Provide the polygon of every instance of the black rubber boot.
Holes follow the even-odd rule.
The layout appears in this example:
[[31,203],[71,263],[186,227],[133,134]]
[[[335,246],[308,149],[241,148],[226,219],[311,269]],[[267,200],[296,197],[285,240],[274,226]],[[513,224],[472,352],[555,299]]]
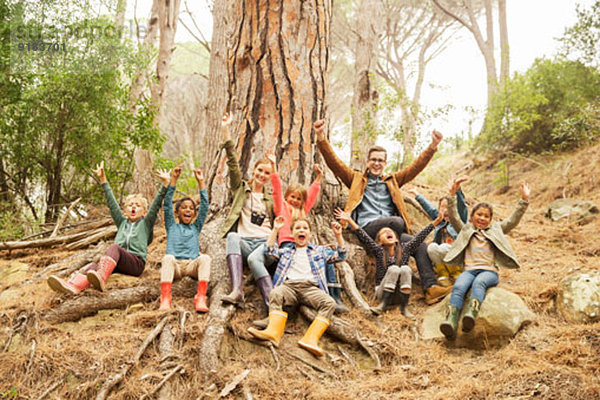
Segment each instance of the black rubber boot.
[[341,297],[341,287],[329,287],[330,296],[335,300],[336,304],[336,308],[334,312],[336,314],[341,314],[348,313],[349,309],[343,304]]
[[380,315],[387,310],[387,309],[391,303],[394,295],[394,291],[388,291],[384,289],[383,292],[380,304],[378,306],[370,308],[372,313],[376,315]]

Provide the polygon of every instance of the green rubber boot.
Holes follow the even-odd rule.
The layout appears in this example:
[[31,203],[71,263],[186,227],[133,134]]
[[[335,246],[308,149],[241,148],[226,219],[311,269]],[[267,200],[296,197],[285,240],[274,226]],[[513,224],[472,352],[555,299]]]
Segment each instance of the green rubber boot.
[[471,298],[468,303],[465,313],[462,320],[462,328],[463,332],[470,332],[473,328],[475,324],[475,320],[479,312],[481,304],[479,300],[474,298]]
[[458,319],[460,311],[457,307],[449,304],[447,308],[446,320],[440,324],[440,330],[448,340],[454,340],[456,337],[456,331],[458,323]]

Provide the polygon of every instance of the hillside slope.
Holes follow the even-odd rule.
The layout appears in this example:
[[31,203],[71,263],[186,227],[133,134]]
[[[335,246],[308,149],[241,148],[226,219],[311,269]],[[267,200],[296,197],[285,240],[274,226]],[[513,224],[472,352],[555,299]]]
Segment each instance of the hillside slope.
[[[320,341],[330,355],[318,363],[319,371],[297,357],[311,361],[295,344],[307,325],[301,318],[292,318],[277,353],[243,340],[244,332],[261,305],[253,289],[254,300],[234,316],[221,352],[221,370],[204,376],[195,367],[203,356],[198,350],[209,316],[192,313],[191,298],[174,297],[174,327],[178,326],[186,311],[185,337],[175,344],[174,365],[181,364],[185,370],[171,379],[171,399],[217,398],[222,388],[244,369],[251,370],[229,397],[269,399],[600,399],[600,323],[586,325],[568,323],[554,310],[553,303],[559,280],[574,272],[600,270],[599,217],[583,227],[568,221],[552,222],[544,216],[550,201],[564,196],[588,200],[600,204],[600,145],[572,153],[532,158],[516,156],[504,161],[508,168],[508,188],[503,188],[507,176],[505,168],[499,168],[497,161],[476,159],[468,152],[436,159],[415,184],[429,199],[436,199],[444,193],[449,175],[470,166],[471,181],[464,186],[468,201],[487,201],[495,206],[495,219],[508,216],[518,198],[518,182],[525,179],[532,187],[531,205],[520,225],[510,233],[511,241],[522,264],[521,271],[501,271],[500,286],[519,294],[537,315],[536,322],[526,327],[509,343],[494,347],[481,343],[474,349],[456,348],[446,342],[420,340],[417,335],[426,306],[417,289],[411,299],[412,310],[418,316],[415,323],[404,318],[396,309],[379,318],[368,317],[355,310],[343,318],[354,323],[369,340],[381,359],[382,369],[374,372],[372,360],[361,351],[326,336]],[[37,251],[0,252],[0,334],[0,398],[37,398],[51,388],[46,398],[75,399],[94,398],[102,384],[134,355],[142,341],[161,319],[157,302],[140,303],[123,310],[107,310],[75,322],[50,325],[42,320],[43,315],[69,298],[52,293],[44,282],[18,287],[16,283],[71,253],[57,249]],[[110,398],[136,399],[151,391],[161,380],[166,364],[160,365],[159,346],[152,345]],[[164,229],[159,228],[148,258],[149,266],[141,279],[117,276],[109,282],[110,289],[159,283],[158,265],[166,244]]]

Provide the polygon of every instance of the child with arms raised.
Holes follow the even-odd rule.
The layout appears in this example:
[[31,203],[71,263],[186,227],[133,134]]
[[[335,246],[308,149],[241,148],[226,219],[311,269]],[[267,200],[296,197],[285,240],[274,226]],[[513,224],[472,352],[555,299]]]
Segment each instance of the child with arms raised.
[[390,306],[399,304],[402,314],[410,319],[415,317],[408,309],[408,301],[412,286],[412,271],[408,264],[409,259],[431,231],[442,222],[441,212],[434,221],[422,230],[408,242],[400,242],[395,231],[387,227],[378,230],[375,241],[352,219],[349,213],[338,208],[334,212],[337,218],[348,223],[351,228],[365,247],[368,253],[373,255],[376,260],[376,283],[375,294],[380,303],[377,307],[371,307],[371,311],[377,315],[386,311]]
[[223,140],[222,146],[226,152],[230,186],[233,200],[230,212],[225,220],[221,231],[222,237],[226,237],[226,251],[227,263],[232,283],[232,289],[231,293],[223,297],[222,301],[230,304],[239,305],[244,302],[242,287],[243,269],[243,262],[246,260],[267,307],[269,297],[273,284],[266,267],[267,261],[264,254],[264,245],[271,231],[271,221],[273,221],[273,202],[271,194],[267,186],[271,172],[270,161],[264,158],[257,161],[254,166],[251,179],[247,181],[243,179],[234,144],[230,137],[229,126],[232,121],[232,117],[226,114],[223,118],[221,132]]
[[295,219],[291,225],[291,232],[294,239],[293,247],[278,248],[276,241],[278,231],[286,224],[282,216],[276,218],[273,230],[267,242],[266,254],[280,260],[274,278],[274,288],[271,293],[269,301],[269,321],[266,330],[258,330],[252,327],[247,329],[251,334],[261,340],[269,340],[277,347],[284,332],[287,315],[282,309],[284,305],[290,305],[305,304],[317,310],[317,315],[298,345],[315,355],[322,356],[324,351],[318,346],[318,341],[328,326],[336,306],[335,302],[328,294],[325,272],[326,263],[344,260],[347,255],[342,234],[342,229],[340,223],[332,222],[332,228],[338,246],[336,252],[324,246],[315,246],[309,243],[311,232],[310,222],[304,218]]
[[[451,286],[455,279],[460,275],[461,271],[460,267],[455,265],[448,265],[443,262],[444,258],[458,234],[454,229],[450,223],[448,214],[448,196],[444,196],[439,200],[437,209],[423,196],[415,188],[411,188],[406,191],[412,194],[423,209],[430,217],[433,220],[437,218],[439,214],[443,215],[442,222],[435,227],[433,240],[427,247],[427,252],[438,278],[439,284],[443,286]],[[466,223],[468,219],[468,209],[465,201],[465,197],[460,187],[462,183],[467,181],[468,177],[464,176],[450,181],[449,188],[455,186],[454,191],[456,194],[456,205],[459,216],[463,223]]]
[[472,330],[481,305],[484,299],[487,289],[498,284],[498,268],[520,268],[513,249],[506,235],[511,230],[518,225],[528,206],[530,190],[526,183],[521,183],[521,197],[515,210],[509,218],[500,222],[492,222],[493,212],[492,206],[486,203],[475,204],[471,212],[471,222],[464,224],[459,218],[456,207],[455,195],[456,185],[450,189],[449,210],[450,221],[459,235],[444,259],[444,262],[463,267],[464,271],[458,276],[452,291],[445,321],[440,324],[440,331],[449,339],[455,339],[459,316],[462,309],[465,295],[471,288],[471,294],[462,321],[462,331],[467,332]]
[[[206,293],[210,274],[211,260],[210,256],[200,253],[198,239],[209,209],[208,193],[204,187],[204,177],[202,171],[197,169],[193,170],[198,185],[200,197],[200,209],[196,213],[196,205],[193,199],[189,197],[185,197],[176,202],[174,215],[172,200],[176,187],[176,183],[181,173],[182,166],[178,166],[172,170],[170,184],[167,189],[164,204],[165,225],[167,232],[167,250],[161,264],[161,293],[160,310],[168,310],[171,306],[171,289],[174,278],[178,279],[184,276],[190,276],[198,280],[198,290],[193,302],[196,312],[208,312]],[[174,221],[176,213],[179,222]]]
[[[316,202],[320,190],[323,173],[323,169],[321,165],[317,164],[314,165],[316,176],[314,181],[307,190],[304,186],[297,184],[290,184],[283,195],[281,180],[276,168],[275,157],[272,153],[266,156],[271,162],[271,183],[273,191],[273,209],[275,216],[284,216],[285,224],[279,232],[278,243],[280,248],[293,245],[293,238],[290,227],[292,220],[306,217]],[[336,302],[336,313],[346,312],[350,311],[343,304],[341,298],[341,286],[337,281],[334,264],[328,264],[326,270],[327,281],[329,292]],[[261,320],[264,324],[267,320]]]
[[140,194],[134,194],[126,197],[124,211],[122,212],[106,178],[102,161],[95,172],[101,183],[112,218],[118,228],[115,241],[101,258],[98,264],[92,264],[83,273],[78,272],[67,282],[54,275],[48,278],[48,285],[57,292],[76,294],[92,286],[97,290],[104,291],[107,279],[114,272],[135,276],[139,276],[144,272],[148,245],[152,239],[153,227],[169,183],[169,172],[160,171],[157,175],[163,182],[149,209],[145,198]]

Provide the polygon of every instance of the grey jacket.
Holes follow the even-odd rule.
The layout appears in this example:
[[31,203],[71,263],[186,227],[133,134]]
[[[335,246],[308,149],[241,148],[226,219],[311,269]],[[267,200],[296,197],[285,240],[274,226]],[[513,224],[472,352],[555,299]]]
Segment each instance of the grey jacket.
[[[493,243],[495,247],[494,260],[496,267],[509,268],[514,269],[520,267],[513,249],[505,234],[517,226],[525,212],[529,204],[527,201],[520,199],[515,210],[509,218],[500,222],[492,222],[488,228],[482,231],[485,237]],[[449,218],[451,223],[455,230],[459,233],[455,241],[445,257],[443,261],[449,265],[458,265],[464,268],[464,263],[465,251],[476,229],[471,222],[465,223],[459,218],[456,205],[456,197],[450,197],[448,202]]]

